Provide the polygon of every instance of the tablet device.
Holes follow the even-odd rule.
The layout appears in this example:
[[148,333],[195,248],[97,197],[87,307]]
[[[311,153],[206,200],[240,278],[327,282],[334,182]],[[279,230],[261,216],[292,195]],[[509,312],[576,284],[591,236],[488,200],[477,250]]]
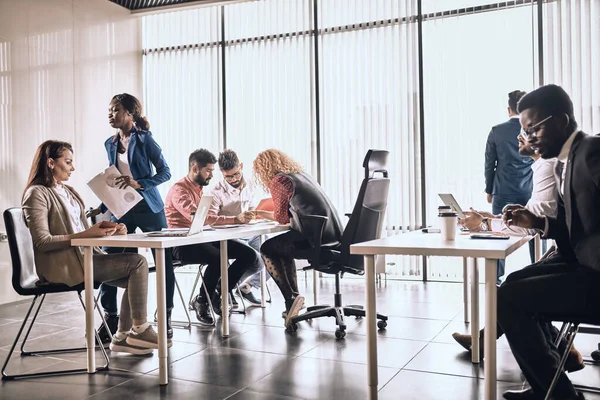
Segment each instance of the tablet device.
[[462,209],[452,194],[438,194],[441,199],[446,206],[450,206],[458,215],[458,217],[462,219],[466,218],[466,217]]

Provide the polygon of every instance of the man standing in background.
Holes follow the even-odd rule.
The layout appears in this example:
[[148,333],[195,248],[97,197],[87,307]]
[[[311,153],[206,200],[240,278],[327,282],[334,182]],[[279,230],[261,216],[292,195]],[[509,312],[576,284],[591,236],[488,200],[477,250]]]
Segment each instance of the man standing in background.
[[[501,214],[504,207],[509,204],[516,204],[525,205],[531,197],[532,191],[532,158],[519,155],[519,147],[517,139],[521,129],[517,108],[517,104],[525,92],[521,91],[513,91],[508,94],[508,108],[509,120],[493,127],[488,136],[485,154],[485,179],[487,199],[488,203],[492,204],[492,213],[496,215]],[[497,275],[500,284],[500,278],[504,275],[505,260],[498,260]]]

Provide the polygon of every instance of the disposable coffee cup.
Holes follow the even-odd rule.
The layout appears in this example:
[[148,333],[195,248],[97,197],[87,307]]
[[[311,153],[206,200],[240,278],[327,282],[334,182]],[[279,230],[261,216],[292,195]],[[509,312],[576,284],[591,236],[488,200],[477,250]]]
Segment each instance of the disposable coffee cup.
[[442,239],[446,241],[454,241],[456,237],[457,216],[456,212],[449,211],[445,211],[439,213],[440,226]]

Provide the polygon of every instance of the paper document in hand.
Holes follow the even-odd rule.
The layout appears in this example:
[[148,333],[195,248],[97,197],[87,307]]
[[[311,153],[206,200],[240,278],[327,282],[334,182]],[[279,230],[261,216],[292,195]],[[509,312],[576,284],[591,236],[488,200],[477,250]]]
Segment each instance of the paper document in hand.
[[119,189],[115,183],[115,179],[122,175],[114,165],[109,167],[89,181],[88,185],[96,195],[117,219],[119,219],[138,203],[142,200],[142,196],[136,190],[129,186],[123,189]]

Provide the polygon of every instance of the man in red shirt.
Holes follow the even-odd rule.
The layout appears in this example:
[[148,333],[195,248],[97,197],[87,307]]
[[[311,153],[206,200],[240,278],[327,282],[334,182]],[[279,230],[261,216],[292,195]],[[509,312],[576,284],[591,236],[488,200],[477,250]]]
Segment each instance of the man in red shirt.
[[[216,159],[212,153],[204,149],[198,149],[189,155],[189,173],[177,182],[169,191],[166,198],[165,212],[169,228],[189,228],[192,221],[192,214],[195,213],[203,193],[203,187],[208,185],[213,175]],[[220,255],[219,242],[212,242],[176,247],[172,250],[174,258],[190,264],[206,264],[207,268],[204,274],[204,282],[207,291],[210,295],[215,313],[221,316],[220,301],[220,294],[217,287],[220,276]],[[260,256],[258,252],[245,243],[239,240],[228,240],[228,253],[229,257],[236,260],[229,266],[229,290],[233,289],[242,276],[248,269],[257,270],[260,266]],[[200,288],[200,292],[193,301],[193,305],[198,321],[204,325],[213,325],[214,321],[210,313],[208,299],[203,288]],[[255,214],[251,212],[243,212],[236,216],[224,216],[208,215],[205,224],[214,225],[249,223]]]

